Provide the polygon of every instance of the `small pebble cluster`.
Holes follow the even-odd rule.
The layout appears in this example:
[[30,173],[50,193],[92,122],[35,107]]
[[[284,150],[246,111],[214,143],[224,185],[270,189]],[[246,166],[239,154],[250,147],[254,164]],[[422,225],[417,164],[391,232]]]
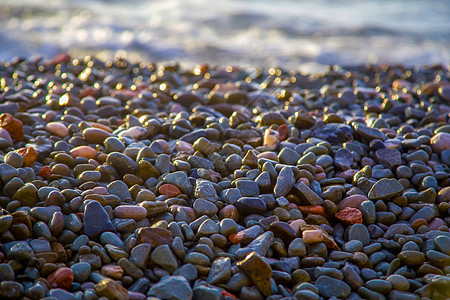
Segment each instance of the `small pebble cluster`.
[[0,65],[0,298],[5,299],[272,299],[450,299],[450,123],[450,71],[441,65],[412,68],[403,66],[375,65],[345,68],[330,66],[326,72],[307,75],[277,68],[255,69],[201,65],[192,69],[183,69],[177,64],[134,64],[122,59],[104,62],[88,56],[79,60],[63,54],[50,60],[18,58]]

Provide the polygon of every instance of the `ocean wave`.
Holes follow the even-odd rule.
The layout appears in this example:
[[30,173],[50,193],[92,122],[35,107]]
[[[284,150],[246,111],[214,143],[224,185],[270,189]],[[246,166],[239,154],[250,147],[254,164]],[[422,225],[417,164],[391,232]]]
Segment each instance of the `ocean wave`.
[[409,64],[449,64],[450,36],[447,31],[450,26],[449,10],[446,0],[420,1],[333,1],[329,0],[313,1],[245,1],[225,0],[214,3],[200,0],[134,1],[99,0],[90,1],[50,0],[3,0],[0,7],[0,59],[10,59],[16,55],[27,56],[38,54],[52,56],[60,52],[67,52],[79,55],[87,54],[110,58],[118,54],[145,60],[162,61],[176,60],[189,64],[207,62],[215,64],[282,65],[295,68],[303,64],[358,64],[370,62],[391,62]]

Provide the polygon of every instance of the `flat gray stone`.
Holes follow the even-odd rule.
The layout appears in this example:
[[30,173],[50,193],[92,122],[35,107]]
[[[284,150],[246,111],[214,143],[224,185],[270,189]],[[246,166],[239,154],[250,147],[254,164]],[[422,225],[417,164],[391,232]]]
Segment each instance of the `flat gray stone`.
[[353,224],[349,229],[348,235],[349,239],[349,241],[353,240],[357,240],[362,242],[363,246],[367,246],[370,242],[370,236],[368,230],[366,226],[362,224]]
[[231,262],[230,258],[226,257],[224,258],[219,258],[214,261],[211,267],[211,268],[210,272],[206,281],[211,284],[217,285],[215,284],[223,283],[229,280],[231,276]]
[[184,277],[180,276],[168,276],[163,278],[157,283],[151,287],[147,295],[148,296],[154,296],[158,297],[162,299],[181,300],[191,300],[193,296],[193,293],[189,283]]
[[278,175],[274,190],[275,197],[279,197],[286,196],[295,184],[295,177],[291,167],[283,167]]
[[318,278],[314,284],[319,290],[320,295],[327,299],[333,297],[333,296],[339,298],[343,299],[347,298],[350,293],[351,293],[351,289],[349,285],[343,281],[335,278],[330,277],[326,275],[323,275]]
[[170,272],[172,272],[176,270],[178,266],[177,260],[168,245],[162,245],[157,247],[151,252],[150,259],[157,264],[163,268]]

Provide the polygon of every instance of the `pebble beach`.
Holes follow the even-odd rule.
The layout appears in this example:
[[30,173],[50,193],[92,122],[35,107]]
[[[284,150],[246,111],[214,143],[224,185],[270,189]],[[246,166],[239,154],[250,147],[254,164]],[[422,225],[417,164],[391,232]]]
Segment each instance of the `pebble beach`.
[[11,59],[0,63],[0,299],[178,299],[182,300],[199,299],[450,299],[450,69],[444,64],[409,67],[404,65],[380,64],[343,67],[330,66],[324,72],[306,73],[280,68],[221,67],[205,64],[185,68],[176,63],[135,63],[122,59],[106,60],[62,54],[50,59],[40,57]]

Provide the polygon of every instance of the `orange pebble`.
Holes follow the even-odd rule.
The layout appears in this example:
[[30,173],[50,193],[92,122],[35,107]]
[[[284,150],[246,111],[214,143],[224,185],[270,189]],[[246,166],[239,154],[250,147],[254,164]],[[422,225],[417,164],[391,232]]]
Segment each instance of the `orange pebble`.
[[223,298],[228,297],[232,298],[236,300],[237,300],[237,297],[229,292],[224,290],[223,291],[222,289],[221,294]]
[[37,158],[37,153],[34,148],[30,147],[25,147],[27,148],[21,148],[15,151],[16,152],[23,157],[24,163],[24,167],[30,167],[33,165]]
[[243,232],[240,232],[236,233],[230,234],[228,238],[229,238],[230,242],[234,244],[238,243],[242,241],[245,235],[245,233]]
[[319,205],[315,205],[313,206],[298,206],[299,210],[303,213],[301,214],[314,214],[318,215],[327,216],[323,207]]
[[22,141],[24,136],[22,126],[22,122],[14,117],[14,116],[8,113],[4,113],[0,115],[0,128],[3,128],[8,131],[12,139],[16,141]]
[[38,175],[44,178],[48,178],[52,173],[50,167],[48,166],[43,166],[39,172],[39,174]]

